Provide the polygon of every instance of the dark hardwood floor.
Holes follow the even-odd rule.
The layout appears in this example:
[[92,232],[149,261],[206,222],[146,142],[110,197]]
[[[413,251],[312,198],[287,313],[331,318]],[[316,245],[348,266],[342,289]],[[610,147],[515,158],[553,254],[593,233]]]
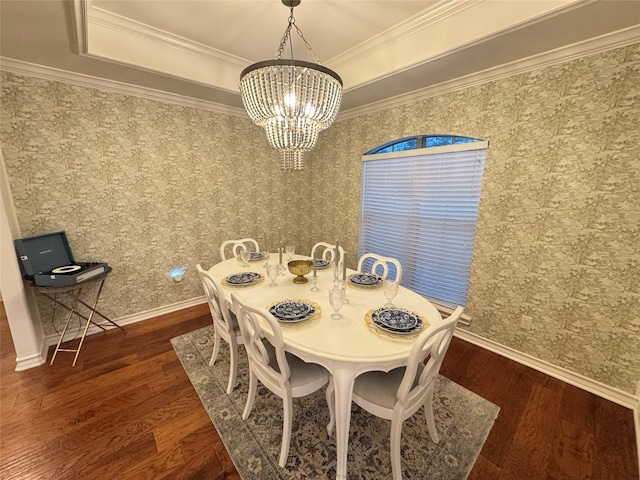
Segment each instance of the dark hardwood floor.
[[[60,353],[53,366],[45,365],[22,372],[15,372],[15,354],[4,310],[0,307],[0,479],[119,479],[204,479],[211,480],[240,478],[168,341],[173,337],[211,323],[208,308],[203,305],[128,326],[126,335],[116,329],[88,337],[75,367],[71,367],[72,353]],[[525,479],[588,479],[635,480],[639,478],[632,411],[463,341],[454,338],[441,370],[442,374],[500,406],[501,411],[469,478],[486,480]]]

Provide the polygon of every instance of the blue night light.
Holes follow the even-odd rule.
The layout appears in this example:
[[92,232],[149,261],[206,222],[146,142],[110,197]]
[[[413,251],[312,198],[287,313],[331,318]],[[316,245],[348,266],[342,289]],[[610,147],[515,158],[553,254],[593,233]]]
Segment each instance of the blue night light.
[[184,268],[178,267],[173,269],[169,272],[169,276],[175,281],[178,282],[182,280],[184,273]]

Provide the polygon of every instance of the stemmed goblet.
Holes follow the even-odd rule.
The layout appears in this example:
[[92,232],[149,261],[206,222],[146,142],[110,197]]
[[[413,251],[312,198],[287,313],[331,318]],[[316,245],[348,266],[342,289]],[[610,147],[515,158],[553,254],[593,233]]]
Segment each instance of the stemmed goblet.
[[287,261],[289,262],[292,260],[293,256],[295,253],[295,245],[286,245],[285,250],[286,255],[287,253],[288,259]]
[[383,285],[383,293],[387,299],[387,303],[383,306],[388,308],[393,307],[393,300],[397,294],[398,290],[398,284],[394,281],[384,280]]
[[249,261],[251,258],[251,252],[247,247],[240,252],[240,257],[243,262],[244,262],[243,267],[247,268],[248,266],[249,268]]
[[279,264],[273,263],[274,264],[269,264],[266,266],[267,274],[271,282],[268,286],[273,287],[277,286],[276,279],[278,277],[279,271]]
[[331,318],[336,319],[341,319],[343,315],[338,312],[344,303],[345,293],[343,289],[339,287],[335,287],[329,291],[329,300],[332,307],[335,312],[331,314]]

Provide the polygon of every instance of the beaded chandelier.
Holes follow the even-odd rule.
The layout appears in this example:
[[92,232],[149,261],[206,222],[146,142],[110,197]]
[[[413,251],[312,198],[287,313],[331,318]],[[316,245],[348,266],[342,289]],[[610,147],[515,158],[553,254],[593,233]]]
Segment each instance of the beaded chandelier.
[[[319,132],[329,127],[336,118],[342,98],[342,80],[338,74],[321,65],[299,28],[295,24],[293,10],[302,0],[282,0],[282,3],[290,8],[290,16],[275,59],[258,62],[244,69],[240,76],[240,94],[249,116],[254,123],[264,128],[270,145],[281,151],[281,169],[286,170],[300,170],[304,168],[304,153],[314,148]],[[294,27],[317,63],[293,60],[293,47],[290,36],[292,27]],[[291,60],[281,58],[288,40],[291,51]]]

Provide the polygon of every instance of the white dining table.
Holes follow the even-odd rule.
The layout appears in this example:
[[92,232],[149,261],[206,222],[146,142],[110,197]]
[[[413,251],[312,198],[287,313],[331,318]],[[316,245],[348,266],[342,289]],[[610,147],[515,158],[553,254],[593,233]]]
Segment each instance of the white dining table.
[[[321,315],[305,322],[290,324],[281,324],[285,348],[305,361],[322,365],[332,374],[335,391],[337,466],[336,479],[343,480],[347,479],[347,457],[351,406],[354,381],[358,375],[372,370],[387,371],[406,364],[414,337],[396,336],[377,331],[365,321],[366,314],[372,309],[382,306],[386,301],[382,288],[367,288],[347,286],[348,303],[339,310],[343,317],[337,320],[331,318],[332,309],[327,295],[333,284],[333,273],[331,268],[317,269],[317,284],[319,292],[311,292],[313,272],[306,275],[310,282],[303,284],[293,284],[294,275],[288,271],[277,279],[277,287],[270,287],[263,260],[251,262],[247,268],[237,259],[229,259],[213,266],[208,271],[222,281],[230,274],[249,271],[263,274],[265,280],[255,286],[237,287],[223,286],[227,300],[234,291],[246,302],[259,307],[266,307],[280,300],[299,298],[310,300],[321,307]],[[424,297],[404,287],[400,287],[393,301],[394,305],[418,313],[433,326],[443,319],[435,306]],[[270,254],[271,261],[278,262],[278,254]],[[295,254],[294,259],[311,258]],[[348,269],[347,276],[356,272]]]

